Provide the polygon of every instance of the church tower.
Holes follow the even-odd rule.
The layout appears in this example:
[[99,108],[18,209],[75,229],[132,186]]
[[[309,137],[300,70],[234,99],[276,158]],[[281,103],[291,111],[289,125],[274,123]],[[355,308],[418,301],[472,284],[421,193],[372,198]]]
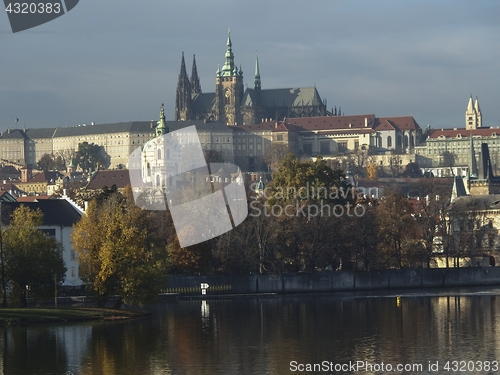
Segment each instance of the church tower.
[[191,79],[190,83],[191,87],[191,93],[192,97],[193,97],[202,92],[199,77],[197,71],[197,69],[195,55],[193,55],[193,61]]
[[227,49],[225,56],[225,63],[222,68],[219,68],[216,73],[216,84],[215,103],[217,114],[216,120],[218,120],[228,125],[236,125],[242,123],[241,102],[243,95],[243,73],[240,66],[239,72],[234,62],[234,56],[232,50],[232,45],[229,31],[228,30]]
[[189,120],[192,99],[191,86],[186,70],[184,55],[184,52],[182,52],[181,68],[178,80],[176,94],[175,121],[184,121]]
[[477,96],[474,104],[473,99],[471,95],[468,103],[465,115],[465,119],[466,129],[469,130],[477,129],[482,127],[482,117]]
[[164,106],[164,105],[163,102],[160,111],[160,118],[158,122],[157,121],[156,133],[156,137],[158,137],[166,134],[169,133],[169,129],[166,125],[165,121]]

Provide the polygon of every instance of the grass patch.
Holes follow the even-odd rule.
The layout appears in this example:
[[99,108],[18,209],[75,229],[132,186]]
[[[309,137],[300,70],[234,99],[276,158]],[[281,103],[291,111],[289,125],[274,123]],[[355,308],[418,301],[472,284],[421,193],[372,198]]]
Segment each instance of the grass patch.
[[60,322],[92,320],[101,320],[126,319],[148,315],[148,313],[143,311],[106,309],[100,308],[0,308],[0,325],[18,325],[39,323]]

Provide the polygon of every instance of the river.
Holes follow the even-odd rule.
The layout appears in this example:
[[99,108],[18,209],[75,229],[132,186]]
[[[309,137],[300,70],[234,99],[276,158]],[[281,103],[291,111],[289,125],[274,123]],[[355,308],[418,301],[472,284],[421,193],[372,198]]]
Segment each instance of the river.
[[495,288],[464,289],[353,294],[325,294],[263,298],[237,298],[233,299],[178,301],[154,305],[150,317],[121,321],[104,321],[69,324],[36,325],[25,327],[4,327],[0,342],[1,373],[12,375],[40,374],[45,375],[94,374],[98,375],[125,374],[226,375],[249,374],[254,375],[325,374],[489,374],[500,372],[500,316],[500,289]]

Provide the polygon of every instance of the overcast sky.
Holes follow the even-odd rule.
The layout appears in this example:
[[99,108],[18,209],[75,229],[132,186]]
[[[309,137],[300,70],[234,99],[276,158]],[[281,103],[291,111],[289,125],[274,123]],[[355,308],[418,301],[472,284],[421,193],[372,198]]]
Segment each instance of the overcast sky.
[[331,0],[296,1],[154,0],[82,0],[70,13],[38,27],[12,34],[6,13],[0,17],[0,131],[16,126],[15,117],[19,118],[18,127],[72,126],[89,122],[104,123],[157,119],[161,103],[165,103],[167,120],[173,120],[176,88],[182,51],[186,54],[188,74],[191,73],[192,54],[195,54],[203,92],[214,92],[217,64],[223,64],[228,27],[231,31],[235,62],[243,68],[245,84],[252,86],[256,51],[258,50],[262,88],[283,88],[315,85],[329,107],[340,106],[345,114],[374,114],[378,117],[412,115],[423,129],[429,124],[434,128],[464,127],[464,116],[469,94],[478,95],[483,117],[483,126],[500,127],[500,1],[473,1]]

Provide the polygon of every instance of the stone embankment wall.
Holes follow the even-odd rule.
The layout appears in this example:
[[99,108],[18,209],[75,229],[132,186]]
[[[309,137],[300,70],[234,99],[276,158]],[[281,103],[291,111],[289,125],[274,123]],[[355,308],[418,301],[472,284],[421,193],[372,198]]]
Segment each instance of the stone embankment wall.
[[350,271],[320,272],[311,274],[305,273],[293,273],[278,275],[223,275],[201,276],[172,276],[168,279],[166,292],[195,293],[200,290],[200,283],[210,284],[207,293],[215,292],[245,294],[250,293],[292,293],[358,291],[437,287],[500,285],[500,267],[469,267],[444,269],[440,268],[373,271],[355,272]]

